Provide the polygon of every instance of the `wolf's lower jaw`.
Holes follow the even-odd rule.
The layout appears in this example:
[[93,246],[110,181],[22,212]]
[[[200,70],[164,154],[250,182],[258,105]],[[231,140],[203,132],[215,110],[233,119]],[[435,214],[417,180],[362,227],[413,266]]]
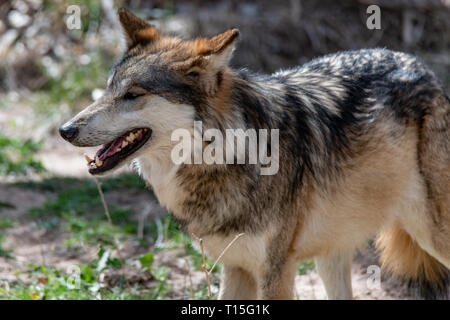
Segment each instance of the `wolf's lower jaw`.
[[152,134],[152,130],[149,128],[138,128],[129,131],[103,146],[97,152],[94,159],[91,158],[85,155],[90,174],[94,175],[106,172],[114,168],[123,161],[138,150],[148,141]]

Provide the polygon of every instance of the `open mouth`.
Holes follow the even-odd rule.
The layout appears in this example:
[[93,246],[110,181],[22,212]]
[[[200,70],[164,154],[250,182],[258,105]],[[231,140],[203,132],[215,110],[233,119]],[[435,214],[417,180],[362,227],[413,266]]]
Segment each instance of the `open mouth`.
[[100,173],[110,170],[117,166],[120,162],[141,148],[148,140],[151,136],[152,130],[148,128],[137,128],[139,129],[134,129],[126,133],[112,141],[102,146],[97,152],[93,160],[89,156],[85,156],[89,169],[89,173],[94,175]]

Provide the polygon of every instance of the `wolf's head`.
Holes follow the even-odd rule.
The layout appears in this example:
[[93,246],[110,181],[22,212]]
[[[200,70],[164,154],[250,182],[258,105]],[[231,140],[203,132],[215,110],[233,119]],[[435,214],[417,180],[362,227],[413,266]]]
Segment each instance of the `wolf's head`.
[[223,89],[224,81],[233,49],[233,45],[239,34],[236,28],[211,38],[199,38],[187,41],[163,35],[154,27],[133,15],[125,9],[120,9],[118,15],[127,43],[127,49],[120,62],[112,68],[103,96],[60,127],[60,133],[63,138],[77,146],[94,146],[103,145],[92,160],[88,158],[90,174],[104,173],[137,157],[144,152],[158,152],[169,146],[172,131],[179,128],[192,129],[198,106],[207,104],[208,99],[217,99]]

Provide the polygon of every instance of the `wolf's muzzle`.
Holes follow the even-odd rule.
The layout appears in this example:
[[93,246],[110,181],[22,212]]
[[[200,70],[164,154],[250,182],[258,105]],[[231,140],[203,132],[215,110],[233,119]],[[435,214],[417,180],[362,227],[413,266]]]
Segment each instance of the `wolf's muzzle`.
[[74,140],[77,136],[79,132],[78,128],[69,123],[66,123],[59,128],[59,132],[62,137],[66,140],[70,142]]

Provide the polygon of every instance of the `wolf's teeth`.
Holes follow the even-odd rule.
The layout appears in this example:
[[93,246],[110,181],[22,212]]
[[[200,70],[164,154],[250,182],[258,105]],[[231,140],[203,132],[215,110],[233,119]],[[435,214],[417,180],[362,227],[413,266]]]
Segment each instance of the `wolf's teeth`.
[[97,156],[95,159],[95,163],[97,167],[100,167],[103,163]]
[[128,142],[127,141],[123,141],[121,147],[121,148],[125,148],[128,144]]
[[132,133],[130,133],[126,138],[127,141],[130,142],[131,142],[135,139],[136,135]]
[[92,162],[93,161],[95,160],[91,158],[86,154],[84,155],[86,160],[88,164]]

